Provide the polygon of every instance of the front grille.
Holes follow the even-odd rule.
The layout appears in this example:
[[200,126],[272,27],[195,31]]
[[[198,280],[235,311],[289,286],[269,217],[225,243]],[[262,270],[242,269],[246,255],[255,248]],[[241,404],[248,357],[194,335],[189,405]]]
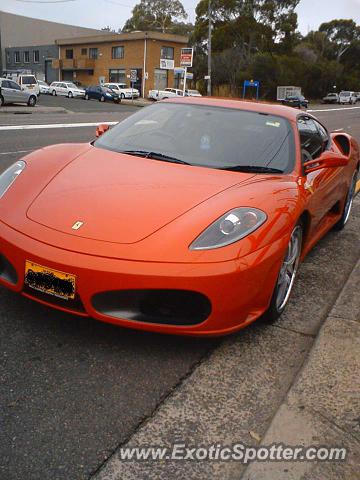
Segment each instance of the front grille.
[[211,304],[208,298],[204,295],[197,292],[181,290],[151,289],[143,290],[126,290],[105,292],[95,295],[92,300],[93,307],[100,313],[107,316],[155,324],[186,326],[199,324],[206,320],[211,312]]

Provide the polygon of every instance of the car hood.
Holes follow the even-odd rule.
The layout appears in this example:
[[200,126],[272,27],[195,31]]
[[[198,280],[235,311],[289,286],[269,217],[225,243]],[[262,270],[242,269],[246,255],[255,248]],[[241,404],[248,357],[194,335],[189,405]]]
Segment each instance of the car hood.
[[139,242],[203,202],[229,188],[252,178],[253,174],[236,173],[170,163],[112,152],[107,150],[92,147],[59,171],[33,201],[27,211],[28,219],[56,231],[84,238],[115,243],[128,244]]

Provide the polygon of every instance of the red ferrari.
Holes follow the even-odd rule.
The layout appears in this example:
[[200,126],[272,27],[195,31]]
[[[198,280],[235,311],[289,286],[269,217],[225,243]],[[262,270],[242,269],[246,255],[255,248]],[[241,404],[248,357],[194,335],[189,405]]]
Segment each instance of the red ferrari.
[[301,261],[318,240],[331,228],[342,229],[348,220],[352,205],[359,166],[359,147],[354,139],[343,133],[329,133],[321,123],[309,114],[281,106],[216,99],[181,98],[161,102],[139,111],[111,129],[104,126],[98,127],[96,140],[88,144],[66,144],[47,147],[27,155],[0,175],[0,284],[48,306],[122,326],[158,332],[188,335],[217,335],[228,334],[246,326],[264,314],[271,321],[280,316],[287,304]]

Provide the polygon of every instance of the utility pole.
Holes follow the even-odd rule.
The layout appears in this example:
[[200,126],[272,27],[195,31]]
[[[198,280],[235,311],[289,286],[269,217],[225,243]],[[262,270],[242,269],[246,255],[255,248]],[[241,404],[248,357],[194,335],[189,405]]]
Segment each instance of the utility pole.
[[212,76],[211,67],[211,52],[212,48],[211,44],[212,36],[212,28],[211,7],[211,0],[209,0],[208,3],[208,76],[207,91],[207,95],[211,97],[212,89],[212,83],[211,74]]

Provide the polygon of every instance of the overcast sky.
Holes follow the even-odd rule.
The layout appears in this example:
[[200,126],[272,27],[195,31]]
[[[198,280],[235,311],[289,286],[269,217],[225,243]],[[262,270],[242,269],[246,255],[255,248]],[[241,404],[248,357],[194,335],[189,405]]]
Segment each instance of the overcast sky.
[[[66,3],[48,3],[41,5],[41,0],[33,0],[38,3],[30,3],[32,0],[0,0],[0,10],[27,16],[88,27],[99,28],[109,25],[116,29],[122,27],[131,14],[131,11],[137,0],[73,0]],[[353,18],[360,25],[360,0],[301,0],[297,9],[299,20],[299,29],[305,35],[310,29],[316,29],[322,22],[337,18]],[[182,0],[191,21],[194,21],[197,0]]]

